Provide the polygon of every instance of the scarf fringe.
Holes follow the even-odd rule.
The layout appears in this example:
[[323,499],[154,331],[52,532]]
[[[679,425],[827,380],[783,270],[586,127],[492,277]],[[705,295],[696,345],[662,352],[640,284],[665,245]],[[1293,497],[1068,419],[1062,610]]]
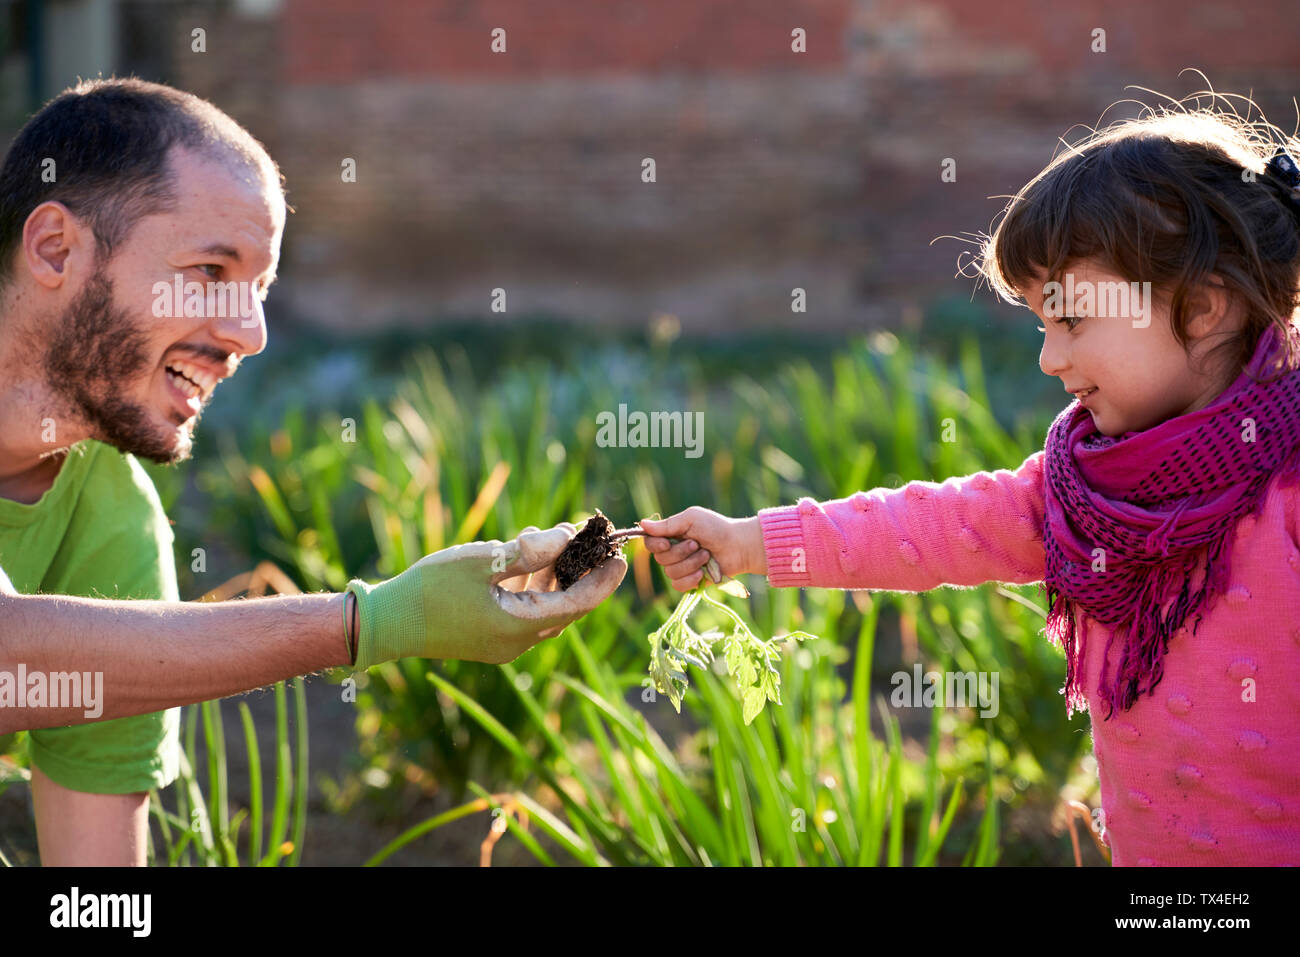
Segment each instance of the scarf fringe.
[[1066,684],[1059,692],[1065,696],[1067,709],[1067,720],[1077,710],[1082,712],[1088,710],[1087,697],[1080,691],[1078,670],[1080,659],[1076,645],[1074,605],[1061,593],[1049,585],[1047,591],[1049,610],[1045,630],[1047,637],[1064,651],[1067,664]]
[[[1215,541],[1201,550],[1183,565],[1136,569],[1128,573],[1140,595],[1141,612],[1118,622],[1098,621],[1112,626],[1104,651],[1097,693],[1109,708],[1104,720],[1110,720],[1116,708],[1127,711],[1140,696],[1152,694],[1163,678],[1163,658],[1171,639],[1194,614],[1193,635],[1198,631],[1206,603],[1222,593],[1231,575],[1230,550],[1227,545],[1231,527]],[[1067,719],[1076,711],[1088,711],[1087,697],[1080,686],[1084,654],[1076,635],[1077,604],[1050,586],[1048,590],[1049,611],[1045,634],[1064,651],[1067,664],[1066,683],[1060,692],[1066,697]],[[1202,558],[1206,558],[1204,580],[1194,596],[1191,590],[1192,574]],[[1114,678],[1109,681],[1111,649],[1122,632],[1120,656]],[[1162,617],[1160,609],[1172,598],[1172,603]]]

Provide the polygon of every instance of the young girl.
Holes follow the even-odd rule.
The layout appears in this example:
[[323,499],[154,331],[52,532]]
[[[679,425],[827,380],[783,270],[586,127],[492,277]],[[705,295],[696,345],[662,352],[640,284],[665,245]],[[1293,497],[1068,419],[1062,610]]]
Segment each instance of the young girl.
[[1099,132],[1055,159],[1015,197],[982,249],[980,272],[1006,300],[1027,305],[1043,323],[1040,368],[1076,397],[1052,423],[1044,447],[1016,468],[865,492],[821,504],[810,499],[738,520],[695,506],[661,521],[644,521],[647,545],[679,591],[696,587],[711,556],[725,574],[764,573],[773,586],[915,591],[996,581],[1045,584],[1050,612],[1046,632],[1066,652],[1066,712],[1089,711],[1100,783],[1103,831],[1115,865],[1300,865],[1300,514],[1300,331],[1294,323],[1300,301],[1300,177],[1296,139],[1212,108],[1148,114]]

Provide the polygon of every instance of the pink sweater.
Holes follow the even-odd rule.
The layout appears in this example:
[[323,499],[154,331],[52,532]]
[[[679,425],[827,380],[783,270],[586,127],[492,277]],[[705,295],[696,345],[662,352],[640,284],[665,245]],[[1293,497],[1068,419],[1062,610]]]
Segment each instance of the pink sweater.
[[[1079,686],[1087,691],[1104,818],[1104,833],[1115,865],[1300,865],[1300,528],[1295,497],[1278,489],[1276,481],[1268,487],[1261,519],[1244,518],[1233,533],[1230,586],[1222,597],[1208,605],[1196,636],[1185,628],[1168,644],[1161,683],[1127,712],[1116,710],[1110,721],[1095,688],[1109,629],[1084,614],[1075,619],[1083,663]],[[916,480],[898,489],[880,488],[821,504],[806,498],[791,506],[760,511],[770,584],[782,587],[818,587],[919,592],[943,585],[974,586],[990,581],[1024,584],[1041,582],[1045,572],[1043,451],[1039,451],[1017,468],[948,479],[941,484]],[[1118,642],[1111,650],[1111,673],[1118,657]]]

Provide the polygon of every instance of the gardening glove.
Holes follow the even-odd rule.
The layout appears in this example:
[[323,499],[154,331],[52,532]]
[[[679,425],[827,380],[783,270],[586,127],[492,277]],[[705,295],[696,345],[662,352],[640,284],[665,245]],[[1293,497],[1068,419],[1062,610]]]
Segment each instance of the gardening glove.
[[364,669],[382,661],[405,657],[471,660],[497,664],[512,661],[539,641],[559,634],[567,625],[591,611],[620,585],[628,567],[621,555],[616,555],[565,590],[559,590],[554,574],[553,563],[576,533],[574,525],[565,523],[548,530],[526,529],[513,541],[468,542],[426,556],[395,578],[372,585],[353,579],[346,588],[356,597],[359,632],[355,667]]

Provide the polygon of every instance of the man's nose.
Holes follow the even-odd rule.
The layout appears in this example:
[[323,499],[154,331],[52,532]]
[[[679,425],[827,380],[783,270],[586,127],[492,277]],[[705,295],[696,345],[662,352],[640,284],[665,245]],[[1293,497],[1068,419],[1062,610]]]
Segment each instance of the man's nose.
[[253,294],[248,301],[240,304],[240,308],[231,311],[232,315],[215,318],[213,322],[213,333],[216,337],[229,345],[231,351],[244,355],[256,355],[265,349],[267,342],[267,335],[262,299]]

